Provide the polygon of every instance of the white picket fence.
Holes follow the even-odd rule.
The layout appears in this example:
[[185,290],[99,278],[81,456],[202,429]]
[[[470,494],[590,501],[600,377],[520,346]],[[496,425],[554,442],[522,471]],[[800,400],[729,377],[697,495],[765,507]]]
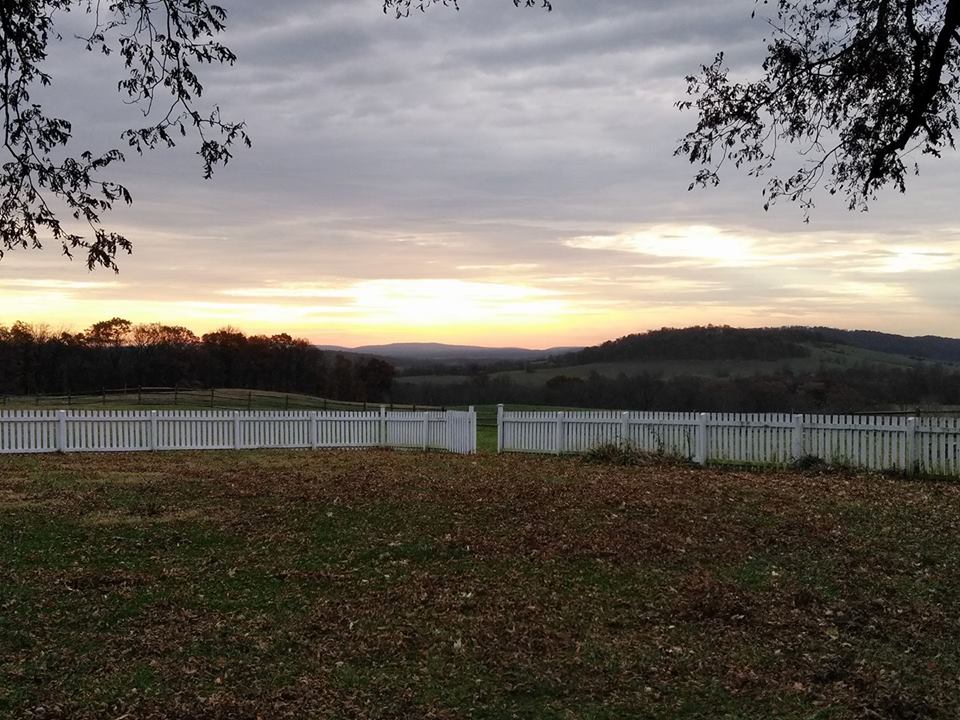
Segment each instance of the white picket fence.
[[0,412],[0,453],[89,452],[172,450],[205,450],[279,448],[362,448],[379,447],[437,449],[463,454],[476,453],[476,415],[472,407],[467,411],[423,412],[389,411],[382,407],[377,411],[153,411],[13,410]]
[[873,470],[895,470],[941,476],[960,476],[960,418],[926,418],[879,416],[646,412],[587,411],[583,412],[505,412],[502,405],[498,407],[498,452],[579,453],[606,443],[624,443],[641,450],[682,456],[701,464],[723,462],[783,466],[808,455],[832,463]]

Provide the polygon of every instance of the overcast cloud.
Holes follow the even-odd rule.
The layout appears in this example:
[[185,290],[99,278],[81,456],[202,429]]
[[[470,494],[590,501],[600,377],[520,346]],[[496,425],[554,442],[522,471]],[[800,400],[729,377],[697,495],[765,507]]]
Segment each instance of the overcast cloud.
[[[174,321],[203,331],[228,323],[253,331],[289,330],[322,342],[349,344],[407,339],[536,345],[587,343],[648,328],[710,322],[743,325],[825,324],[913,333],[955,334],[960,235],[952,187],[960,168],[956,157],[923,162],[906,195],[885,194],[868,214],[849,214],[839,199],[823,198],[807,226],[798,208],[785,204],[764,213],[758,182],[728,173],[717,190],[687,192],[692,168],[671,153],[695,118],[672,107],[684,92],[684,77],[722,48],[744,74],[755,72],[763,49],[764,23],[749,19],[754,0],[555,0],[553,13],[515,9],[509,0],[463,0],[461,13],[439,8],[402,22],[382,14],[377,0],[223,1],[230,14],[225,40],[241,58],[237,66],[207,73],[205,94],[231,118],[245,118],[255,145],[206,183],[192,147],[132,159],[120,170],[136,201],[107,220],[135,240],[135,254],[120,259],[121,273],[88,273],[81,261],[66,262],[56,253],[13,252],[0,262],[5,322],[19,318],[78,328],[118,313],[135,321]],[[77,125],[77,146],[109,147],[138,116],[113,91],[119,71],[114,60],[82,55],[67,39],[52,55],[55,84],[45,101]],[[65,37],[83,16],[64,18]]]

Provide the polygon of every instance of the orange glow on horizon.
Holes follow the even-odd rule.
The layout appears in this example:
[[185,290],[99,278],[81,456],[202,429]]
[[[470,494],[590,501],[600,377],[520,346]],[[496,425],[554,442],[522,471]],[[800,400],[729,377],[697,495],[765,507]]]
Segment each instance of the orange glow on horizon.
[[[781,235],[707,225],[660,224],[628,228],[605,235],[562,236],[532,263],[500,254],[484,262],[454,257],[436,262],[437,277],[410,277],[435,261],[398,262],[394,278],[342,277],[331,267],[326,276],[279,262],[254,267],[244,259],[212,266],[171,265],[168,259],[146,257],[121,275],[79,275],[57,263],[39,263],[16,277],[0,277],[0,326],[19,320],[59,330],[80,331],[101,320],[121,315],[132,322],[183,325],[200,335],[229,325],[252,335],[286,332],[319,344],[351,346],[397,342],[439,342],[470,345],[539,347],[588,345],[650,329],[710,324],[755,327],[790,325],[828,325],[914,334],[954,334],[949,315],[935,311],[944,281],[960,267],[960,237],[935,243],[924,237],[885,239],[854,233],[796,233]],[[457,277],[443,276],[453,266]]]

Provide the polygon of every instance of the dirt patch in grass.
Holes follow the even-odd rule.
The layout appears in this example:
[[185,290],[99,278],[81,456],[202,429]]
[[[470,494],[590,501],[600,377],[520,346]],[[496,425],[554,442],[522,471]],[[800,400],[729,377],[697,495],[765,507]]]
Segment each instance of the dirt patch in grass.
[[11,490],[0,489],[0,511],[5,510],[25,510],[27,509],[41,507],[42,503],[28,493]]
[[[270,452],[0,458],[0,696],[0,717],[65,717],[664,718],[955,718],[960,712],[960,489],[956,485],[822,472],[759,473],[652,464],[636,467],[584,463],[575,458],[496,456],[463,457],[403,452]],[[44,505],[2,505],[2,498]]]

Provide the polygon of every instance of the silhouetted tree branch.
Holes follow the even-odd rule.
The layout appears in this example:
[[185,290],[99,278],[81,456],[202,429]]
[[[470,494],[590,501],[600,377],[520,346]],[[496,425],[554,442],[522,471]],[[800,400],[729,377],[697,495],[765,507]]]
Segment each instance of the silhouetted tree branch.
[[[210,178],[216,165],[229,161],[234,143],[250,144],[242,122],[224,121],[217,106],[203,111],[198,104],[203,88],[196,67],[207,64],[234,64],[235,55],[215,38],[225,29],[226,12],[220,7],[201,0],[19,0],[0,2],[0,105],[2,109],[4,161],[0,167],[0,255],[13,248],[41,247],[48,237],[59,243],[65,256],[81,249],[90,269],[100,266],[116,269],[115,255],[132,247],[129,238],[103,228],[100,217],[119,200],[129,204],[132,196],[124,185],[100,177],[106,168],[125,159],[117,147],[100,153],[86,150],[74,155],[66,151],[73,132],[70,120],[50,116],[31,98],[37,87],[50,85],[54,78],[44,69],[50,41],[61,41],[52,21],[56,12],[84,11],[90,17],[90,33],[79,39],[87,51],[119,55],[126,73],[118,88],[128,103],[141,106],[147,124],[122,132],[121,139],[139,153],[159,147],[172,147],[190,131],[199,138],[204,177]],[[152,112],[156,103],[164,103],[162,112]]]
[[[411,10],[418,10],[423,12],[431,6],[440,4],[459,10],[460,0],[383,0],[383,10],[385,14],[395,12],[397,18],[406,17],[410,15]],[[532,7],[539,6],[549,11],[552,10],[552,4],[550,0],[511,0],[516,7]]]
[[[881,187],[892,185],[902,192],[906,190],[907,156],[915,150],[938,157],[945,147],[954,148],[954,132],[958,129],[957,94],[960,77],[960,0],[778,0],[761,79],[742,82],[731,80],[722,52],[697,75],[687,77],[690,98],[677,103],[681,109],[695,109],[699,116],[697,127],[686,136],[676,151],[701,167],[690,187],[718,184],[720,168],[727,162],[758,177],[773,173],[766,185],[767,206],[784,196],[810,210],[813,190],[822,184],[829,193],[846,196],[850,209],[865,209]],[[803,159],[801,167],[783,178],[774,172],[774,165],[782,144],[796,145]]]

